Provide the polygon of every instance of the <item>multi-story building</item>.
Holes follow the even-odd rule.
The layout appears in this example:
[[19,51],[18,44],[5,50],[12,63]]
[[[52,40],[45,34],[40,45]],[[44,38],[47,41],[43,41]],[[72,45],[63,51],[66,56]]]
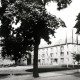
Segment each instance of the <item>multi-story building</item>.
[[[43,45],[39,47],[38,52],[38,64],[41,65],[72,65],[76,64],[75,60],[73,58],[73,54],[80,54],[80,41],[79,40],[80,36],[76,34],[75,35],[75,31],[73,34],[73,28],[70,35],[71,35],[70,38],[68,33],[68,35],[66,34],[67,35],[63,37],[65,37],[63,41],[63,39],[57,40],[55,41],[57,42],[52,41],[56,44],[47,45],[41,44]],[[33,61],[33,56],[32,59]]]
[[80,44],[72,43],[68,43],[66,44],[62,44],[51,46],[39,48],[38,59],[38,63],[41,65],[73,65],[75,61],[74,62],[73,56],[73,52],[75,54],[80,53]]
[[[61,44],[63,43],[59,44],[59,43],[55,45],[49,45],[51,46],[48,45],[43,47],[39,47],[38,52],[38,64],[41,65],[73,65],[75,61],[74,61],[73,57],[73,53],[76,54],[78,53],[79,55],[80,51],[80,44],[74,43],[67,43]],[[1,51],[2,47],[0,47],[0,64],[3,64],[3,60],[1,56]],[[32,61],[31,59],[32,63],[33,63],[33,57],[34,57],[32,53],[31,56]]]

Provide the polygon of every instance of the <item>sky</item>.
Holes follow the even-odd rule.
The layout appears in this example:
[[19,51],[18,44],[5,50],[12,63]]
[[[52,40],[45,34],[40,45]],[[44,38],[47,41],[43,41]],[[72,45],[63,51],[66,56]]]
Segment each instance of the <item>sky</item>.
[[72,28],[75,24],[76,17],[80,11],[80,0],[72,0],[72,3],[66,8],[59,11],[57,9],[57,4],[52,2],[46,6],[48,11],[52,14],[58,16],[56,17],[60,17],[66,24],[68,28]]
[[[57,4],[52,2],[47,5],[46,7],[48,12],[49,12],[54,15],[56,15],[57,18],[61,18],[65,23],[67,27],[68,28],[59,28],[56,32],[55,36],[56,36],[55,40],[53,36],[51,39],[52,43],[53,42],[60,39],[65,39],[66,35],[67,32],[67,36],[68,38],[72,36],[72,29],[75,25],[76,24],[76,20],[77,16],[80,11],[80,0],[72,0],[72,2],[69,6],[68,4],[68,7],[59,11],[57,9]],[[76,29],[73,29],[74,39],[76,37],[75,32],[76,34]],[[43,41],[42,39],[42,43],[46,43]]]

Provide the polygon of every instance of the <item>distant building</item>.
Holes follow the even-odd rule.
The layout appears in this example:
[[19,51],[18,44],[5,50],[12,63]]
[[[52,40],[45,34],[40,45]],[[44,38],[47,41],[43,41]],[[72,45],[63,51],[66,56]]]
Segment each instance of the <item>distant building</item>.
[[80,53],[80,44],[76,45],[78,44],[72,43],[68,43],[66,44],[61,44],[47,47],[39,48],[38,59],[38,64],[41,65],[73,65],[74,64],[73,53],[76,53],[74,54]]
[[[69,36],[67,39],[67,34],[65,40],[59,40],[55,42],[54,43],[56,44],[47,45],[43,45],[39,47],[38,52],[38,64],[41,65],[72,65],[76,64],[75,60],[73,58],[73,54],[80,54],[80,41],[78,39],[78,35],[75,34],[73,37],[73,29],[72,31],[72,35],[69,39]],[[34,54],[33,56],[32,54],[32,64],[33,62]],[[75,40],[74,38],[75,36]]]

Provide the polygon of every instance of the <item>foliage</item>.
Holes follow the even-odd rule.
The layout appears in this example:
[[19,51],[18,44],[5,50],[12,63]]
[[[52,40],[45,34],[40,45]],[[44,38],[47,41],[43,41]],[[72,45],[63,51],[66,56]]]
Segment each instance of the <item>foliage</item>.
[[[3,36],[4,38],[4,42],[3,53],[4,57],[6,54],[12,56],[14,56],[15,60],[19,58],[24,54],[26,54],[26,50],[30,50],[31,47],[34,46],[34,70],[35,68],[34,72],[35,70],[34,76],[38,77],[36,76],[38,76],[37,72],[38,74],[37,68],[39,67],[37,66],[38,60],[38,47],[40,43],[40,39],[42,38],[48,43],[50,43],[49,37],[50,39],[49,35],[53,35],[54,37],[55,29],[56,29],[61,26],[64,27],[65,27],[65,23],[60,19],[56,18],[57,17],[48,13],[47,12],[45,8],[45,5],[50,1],[56,1],[58,6],[58,10],[62,9],[67,7],[68,4],[70,4],[71,0],[2,0],[2,8],[0,9],[1,11],[0,15],[2,23],[2,26],[0,28],[0,36]],[[16,28],[12,25],[18,25],[20,23],[21,23],[20,26],[19,26]]]
[[80,60],[80,54],[74,54],[74,58],[78,63]]
[[[40,38],[44,38],[48,43],[49,41],[49,35],[52,34],[53,36],[55,31],[54,30],[60,26],[64,26],[63,27],[65,26],[64,22],[60,19],[58,19],[54,16],[52,16],[46,12],[46,10],[44,6],[40,4],[36,3],[38,2],[31,3],[33,2],[28,2],[24,0],[20,1],[16,0],[16,2],[14,3],[8,4],[5,10],[5,13],[3,14],[2,23],[3,24],[0,30],[1,30],[0,33],[1,31],[1,36],[4,36],[5,38],[4,42],[6,43],[4,44],[8,46],[4,48],[8,49],[6,48],[8,47],[9,49],[7,50],[11,49],[12,48],[11,45],[14,45],[15,46],[14,49],[15,47],[14,52],[18,47],[21,48],[23,48],[20,46],[28,45],[26,46],[30,46],[35,44],[35,39],[34,39],[36,36]],[[15,25],[20,21],[21,21],[21,26],[16,29],[15,30],[13,26],[12,28],[12,24],[16,24]],[[22,49],[19,49],[18,53],[17,52],[16,50],[15,54],[17,53],[18,55],[19,51]],[[14,21],[14,17],[16,17],[16,21]],[[9,52],[8,50],[8,55],[9,53],[13,53],[11,52]],[[9,43],[10,47],[8,45]],[[15,35],[17,36],[14,36]]]
[[80,33],[80,12],[77,17],[75,26],[73,27],[77,29],[77,32],[75,33]]
[[[5,16],[1,19],[2,21],[3,26],[4,26],[6,27],[1,27],[0,31],[2,36],[6,36],[10,35],[10,30],[12,29],[10,24],[11,22],[12,20],[13,22],[13,17],[16,16],[17,18],[16,24],[20,19],[23,24],[22,23],[21,28],[25,28],[23,27],[27,25],[26,29],[24,30],[29,29],[26,31],[25,32],[25,33],[29,30],[30,31],[27,33],[31,34],[33,33],[29,33],[32,32],[33,28],[32,30],[31,27],[34,28],[35,31],[34,31],[36,35],[36,30],[38,33],[37,36],[40,35],[43,39],[44,35],[45,34],[40,33],[40,31],[44,32],[46,35],[44,36],[47,36],[47,39],[45,38],[46,41],[49,41],[49,36],[47,35],[52,34],[54,35],[54,29],[60,26],[59,23],[61,22],[63,23],[60,25],[66,26],[62,24],[64,24],[60,19],[58,21],[58,18],[57,20],[55,16],[51,17],[51,15],[49,15],[46,13],[45,6],[44,6],[40,4],[38,4],[38,1],[39,1],[39,2],[43,0],[39,0],[37,1],[35,0],[27,0],[29,1],[24,0],[20,1],[21,0],[4,0],[2,1],[3,5],[2,3],[2,8],[0,8],[4,10],[0,10],[5,12],[6,13],[2,16]],[[62,5],[64,4],[65,5],[69,4],[71,0],[64,0],[66,1],[62,0],[55,0]],[[44,0],[44,3],[48,3],[46,2],[51,0]],[[35,26],[41,26],[40,27],[40,28],[38,27],[38,31],[37,31],[37,27]],[[37,2],[32,3],[32,1],[36,1]],[[7,33],[6,35],[4,34],[6,31]],[[57,6],[61,7],[60,5]],[[47,28],[45,27],[46,25],[47,27]],[[53,27],[53,29],[50,28]],[[6,7],[3,6],[5,5]],[[63,6],[62,8],[64,8]],[[14,2],[16,3],[13,3]],[[3,12],[2,13],[3,15]],[[34,26],[36,27],[33,27]]]
[[[37,1],[39,2],[37,3],[44,5],[45,6],[48,2],[52,1],[57,3],[57,9],[60,10],[67,7],[72,1],[73,0],[33,0],[33,1]],[[27,1],[32,1],[30,0]]]
[[74,54],[73,57],[73,59],[77,61],[78,63],[78,68],[77,72],[79,72],[79,66],[80,58],[80,54]]

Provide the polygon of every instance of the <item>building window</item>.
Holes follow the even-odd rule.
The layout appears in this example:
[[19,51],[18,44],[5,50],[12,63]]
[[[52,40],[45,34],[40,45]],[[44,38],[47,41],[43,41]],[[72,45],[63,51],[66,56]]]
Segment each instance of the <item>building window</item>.
[[45,49],[46,48],[41,49],[44,51]]
[[42,54],[42,58],[46,57],[45,56],[45,54]]
[[69,52],[67,52],[67,55],[69,55]]
[[61,63],[65,62],[64,61],[64,58],[61,58]]
[[1,55],[2,48],[1,46],[0,49],[0,53]]
[[55,57],[54,62],[57,63],[58,61],[57,57],[56,59]]
[[53,64],[53,59],[51,57],[51,64]]
[[69,58],[67,58],[67,61],[69,61]]
[[64,52],[61,52],[61,56],[64,56]]
[[57,56],[57,51],[56,54]]
[[53,57],[53,53],[50,53],[50,57]]
[[0,49],[0,53],[1,55],[1,51]]
[[40,58],[40,54],[38,54],[38,58]]
[[53,49],[53,47],[51,47],[51,52]]
[[48,55],[48,47],[46,50],[46,54]]
[[40,58],[39,60],[38,58],[38,64],[42,63],[41,62]]
[[61,52],[65,51],[64,50],[64,46],[61,45]]
[[42,59],[42,63],[44,66],[45,62],[45,59]]
[[0,60],[1,58],[1,52],[0,54]]

